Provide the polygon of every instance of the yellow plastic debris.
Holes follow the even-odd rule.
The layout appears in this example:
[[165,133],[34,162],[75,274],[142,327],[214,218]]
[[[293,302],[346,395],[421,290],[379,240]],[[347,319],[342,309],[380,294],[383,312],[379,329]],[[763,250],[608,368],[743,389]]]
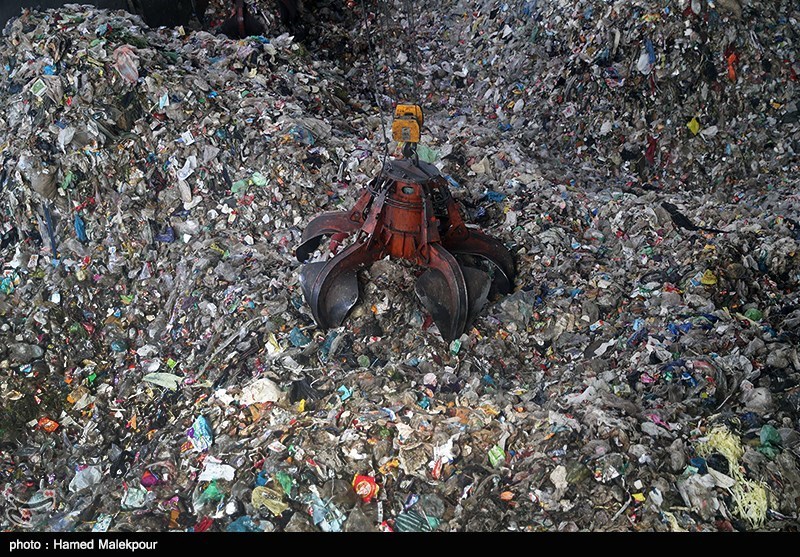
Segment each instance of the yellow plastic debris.
[[729,468],[729,474],[737,483],[730,489],[734,503],[734,511],[737,515],[746,520],[754,527],[759,527],[763,525],[766,519],[769,497],[765,483],[747,479],[742,472],[739,463],[744,453],[740,438],[731,433],[726,427],[720,426],[711,430],[705,440],[696,447],[697,454],[704,457],[716,452],[724,456],[728,462]]
[[735,507],[735,512],[741,517],[746,520],[754,527],[759,527],[763,525],[766,519],[768,504],[768,496],[766,488],[764,484],[743,478],[735,485],[731,489]]
[[282,350],[278,341],[274,334],[270,332],[266,346],[267,352],[271,355],[276,354],[281,352]]
[[706,270],[703,275],[700,282],[704,285],[713,285],[717,284],[717,278],[711,270]]
[[744,454],[740,439],[723,426],[719,426],[712,429],[707,436],[706,441],[702,443],[696,448],[699,455],[704,457],[716,452],[724,456],[728,461],[730,465],[737,462]]
[[259,486],[253,489],[251,497],[251,502],[254,508],[258,509],[262,507],[266,508],[276,516],[280,516],[289,506],[283,502],[283,497],[281,493],[275,490],[263,486]]
[[692,120],[687,123],[687,126],[693,134],[693,135],[697,135],[700,129],[700,124],[696,118],[692,118]]

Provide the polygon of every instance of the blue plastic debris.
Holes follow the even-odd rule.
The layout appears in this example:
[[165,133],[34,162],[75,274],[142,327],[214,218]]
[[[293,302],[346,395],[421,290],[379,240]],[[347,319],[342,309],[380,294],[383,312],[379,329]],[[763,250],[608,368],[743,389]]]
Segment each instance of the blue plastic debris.
[[310,514],[314,524],[319,526],[324,532],[340,532],[347,517],[336,505],[329,501],[323,501],[318,494],[313,492],[303,497],[302,500],[309,505]]
[[88,242],[88,238],[86,234],[85,228],[85,224],[80,215],[76,213],[74,220],[74,226],[78,240],[83,243]]
[[447,179],[448,183],[451,187],[458,188],[462,187],[461,186],[452,176],[448,175],[444,177]]
[[629,337],[627,344],[630,346],[635,346],[649,337],[647,327],[642,327]]
[[698,382],[692,375],[692,374],[687,371],[684,371],[681,375],[681,381],[688,383],[691,387],[695,387],[698,383]]
[[213,434],[210,425],[203,415],[197,417],[192,426],[187,432],[187,435],[195,451],[202,452],[207,450],[213,445]]
[[238,518],[229,524],[226,528],[226,532],[261,532],[265,531],[255,523],[250,516],[245,515]]
[[490,190],[485,193],[485,198],[492,202],[500,202],[507,198],[506,194]]
[[312,133],[303,127],[297,124],[290,127],[289,134],[298,142],[306,145],[313,146],[315,142],[315,139]]
[[352,391],[345,386],[343,385],[336,390],[340,393],[340,399],[341,401],[345,401],[351,397],[352,395]]
[[652,41],[648,38],[645,38],[645,47],[647,51],[650,65],[656,64],[656,57]]
[[701,457],[695,457],[690,459],[689,464],[697,469],[698,473],[702,475],[708,473],[708,469],[707,464],[705,459]]
[[330,331],[320,348],[320,354],[323,361],[326,361],[332,347],[334,340],[337,338],[338,334],[336,331]]
[[298,327],[294,327],[290,332],[289,339],[293,346],[298,347],[302,347],[308,345],[312,340],[302,332]]
[[164,231],[155,236],[155,240],[159,242],[167,243],[171,243],[175,241],[175,234],[174,230],[171,226],[167,226]]

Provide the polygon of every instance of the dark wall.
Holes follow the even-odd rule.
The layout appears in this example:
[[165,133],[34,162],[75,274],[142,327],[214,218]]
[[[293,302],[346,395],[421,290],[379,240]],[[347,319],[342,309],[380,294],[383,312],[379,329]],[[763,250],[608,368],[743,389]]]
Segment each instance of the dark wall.
[[23,8],[37,8],[45,9],[58,7],[68,3],[91,4],[101,8],[114,9],[122,9],[126,7],[126,0],[0,0],[0,29],[4,28],[8,19],[17,15],[21,12]]

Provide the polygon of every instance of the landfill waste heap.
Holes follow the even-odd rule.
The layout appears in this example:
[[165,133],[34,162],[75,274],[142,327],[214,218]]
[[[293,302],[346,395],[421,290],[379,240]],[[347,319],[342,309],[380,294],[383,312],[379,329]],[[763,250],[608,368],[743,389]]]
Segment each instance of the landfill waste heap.
[[[236,41],[199,26],[150,29],[136,16],[79,5],[22,14],[4,27],[0,54],[0,529],[59,531],[777,531],[798,529],[800,373],[800,217],[798,4],[791,1],[432,0],[409,14],[407,1],[317,2],[306,38],[297,41],[265,5],[265,34]],[[466,221],[501,241],[514,256],[517,274],[511,294],[491,299],[463,334],[447,344],[413,293],[419,267],[381,259],[359,275],[361,299],[339,328],[318,328],[302,295],[295,249],[306,224],[319,213],[352,208],[360,189],[401,146],[386,142],[385,121],[394,104],[411,101],[425,105],[425,131],[416,153],[444,175]],[[337,238],[322,243],[310,258],[322,262],[340,247]]]

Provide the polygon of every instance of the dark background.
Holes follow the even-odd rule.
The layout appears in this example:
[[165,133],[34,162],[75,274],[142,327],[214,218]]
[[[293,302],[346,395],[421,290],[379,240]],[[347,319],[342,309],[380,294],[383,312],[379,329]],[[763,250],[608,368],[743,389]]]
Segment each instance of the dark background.
[[7,21],[21,12],[23,8],[37,8],[46,9],[61,6],[68,3],[89,4],[102,8],[115,9],[121,9],[126,7],[126,0],[0,0],[0,29],[4,28]]

